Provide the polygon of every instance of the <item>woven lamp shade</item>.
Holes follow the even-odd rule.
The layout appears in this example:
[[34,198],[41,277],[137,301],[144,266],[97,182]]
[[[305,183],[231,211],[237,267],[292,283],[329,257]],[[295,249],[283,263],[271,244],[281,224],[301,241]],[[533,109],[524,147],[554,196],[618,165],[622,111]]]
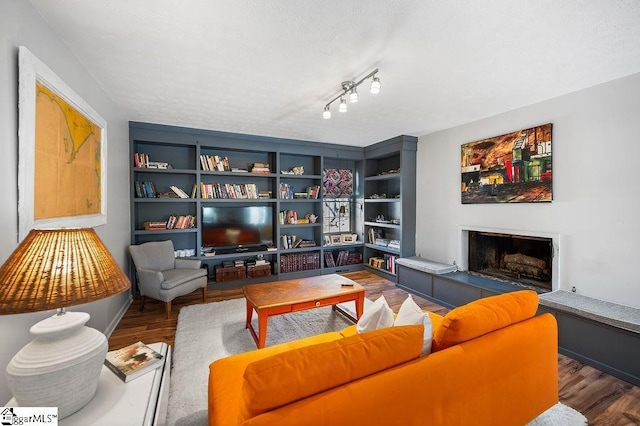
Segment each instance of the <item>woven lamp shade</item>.
[[71,228],[67,229],[40,229],[31,231],[0,269],[0,314],[13,314],[55,309],[91,302],[121,293],[130,288],[130,281],[92,228]]

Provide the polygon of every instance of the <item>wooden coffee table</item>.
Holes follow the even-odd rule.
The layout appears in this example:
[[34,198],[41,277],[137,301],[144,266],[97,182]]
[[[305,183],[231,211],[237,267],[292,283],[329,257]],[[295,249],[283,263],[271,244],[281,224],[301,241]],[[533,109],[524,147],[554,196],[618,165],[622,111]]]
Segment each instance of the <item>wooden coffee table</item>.
[[[246,327],[250,332],[259,349],[265,347],[268,317],[278,315],[331,305],[335,308],[336,304],[355,300],[356,310],[356,321],[362,315],[364,303],[364,287],[345,277],[335,274],[331,274],[298,279],[287,280],[244,286],[243,289],[246,300]],[[255,331],[251,324],[254,308],[258,316],[258,332]],[[351,286],[343,286],[347,283]]]

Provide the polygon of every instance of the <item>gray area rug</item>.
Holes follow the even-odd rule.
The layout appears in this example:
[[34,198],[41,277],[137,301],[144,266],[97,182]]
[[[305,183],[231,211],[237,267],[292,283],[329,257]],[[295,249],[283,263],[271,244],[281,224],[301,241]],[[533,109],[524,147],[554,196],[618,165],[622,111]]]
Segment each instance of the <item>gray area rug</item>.
[[[231,355],[256,350],[256,345],[245,325],[245,298],[226,301],[188,306],[181,309],[179,314],[173,355],[167,416],[167,424],[172,426],[207,425],[207,395],[209,364],[215,360]],[[268,346],[330,331],[337,331],[354,324],[328,306],[269,318],[266,345]],[[258,329],[257,318],[254,312],[253,323],[254,329]]]
[[[180,310],[173,354],[167,420],[169,426],[207,426],[207,407],[208,365],[216,359],[256,349],[256,345],[245,326],[245,299],[236,299],[227,301],[185,307]],[[269,318],[266,346],[302,338],[329,331],[338,331],[352,324],[340,314],[326,307]],[[533,421],[527,426],[582,426],[587,424],[586,418],[578,412],[559,403]],[[354,311],[353,302],[342,307],[348,311]],[[253,324],[257,330],[257,319],[254,313]]]

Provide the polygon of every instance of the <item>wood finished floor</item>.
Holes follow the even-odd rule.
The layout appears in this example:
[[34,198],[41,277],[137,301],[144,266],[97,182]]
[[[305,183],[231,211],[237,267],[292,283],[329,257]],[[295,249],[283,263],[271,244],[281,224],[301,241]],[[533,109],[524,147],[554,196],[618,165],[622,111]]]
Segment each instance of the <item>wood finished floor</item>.
[[[614,426],[640,425],[640,387],[635,386],[565,356],[559,354],[559,389],[560,401],[577,410],[587,417],[590,425]],[[139,298],[134,301],[109,339],[109,349],[113,350],[138,341],[149,343],[164,341],[173,346],[179,310],[184,306],[201,303],[201,292],[196,292],[173,301],[172,319],[166,319],[163,303],[148,299],[143,312],[139,312]],[[383,294],[391,307],[396,312],[406,297],[408,292],[395,287],[392,282],[365,271],[343,274],[366,287],[366,296],[373,301]],[[222,290],[209,289],[206,302],[214,302],[242,297],[242,288]],[[422,298],[414,296],[414,300],[424,309],[444,315],[448,309]]]

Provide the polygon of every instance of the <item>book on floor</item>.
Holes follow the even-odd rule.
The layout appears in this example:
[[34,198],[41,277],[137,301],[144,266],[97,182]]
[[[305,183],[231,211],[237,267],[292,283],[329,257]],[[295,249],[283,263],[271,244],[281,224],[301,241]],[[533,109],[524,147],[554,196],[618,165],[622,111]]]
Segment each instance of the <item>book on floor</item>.
[[108,352],[105,359],[105,365],[123,381],[128,382],[147,373],[161,366],[163,357],[164,356],[141,342],[138,342],[120,349]]

